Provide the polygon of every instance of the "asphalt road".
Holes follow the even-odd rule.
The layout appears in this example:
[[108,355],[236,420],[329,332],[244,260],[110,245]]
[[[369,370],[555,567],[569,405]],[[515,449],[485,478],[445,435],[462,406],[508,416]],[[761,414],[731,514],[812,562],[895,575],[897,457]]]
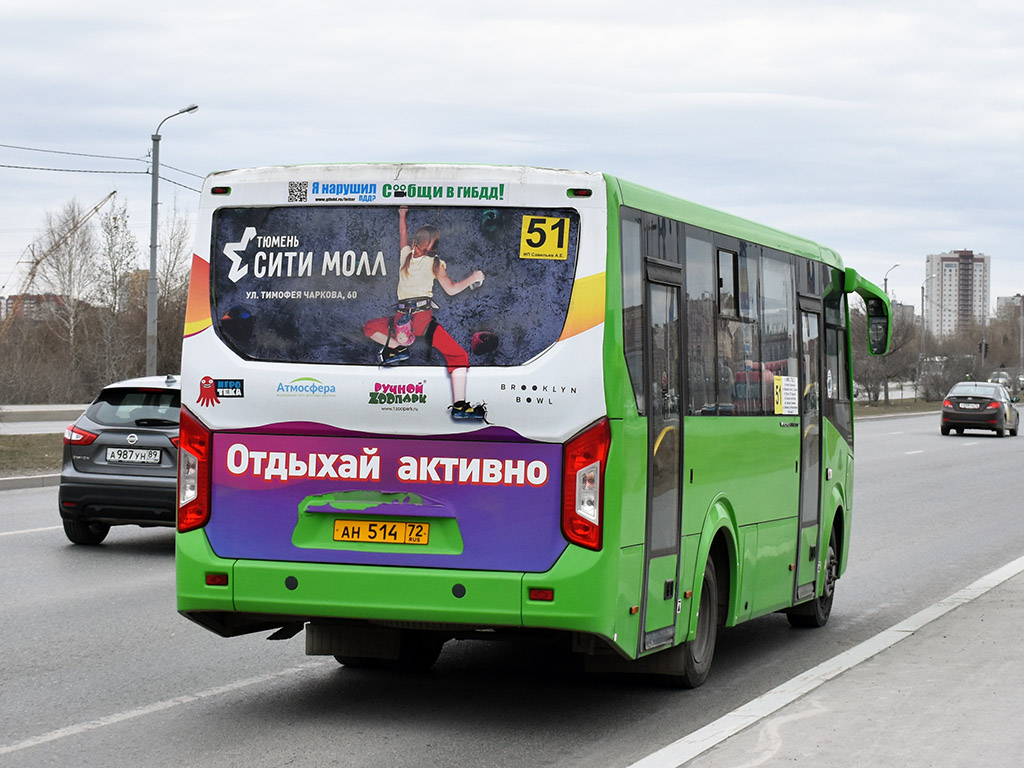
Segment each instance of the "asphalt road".
[[168,529],[115,528],[101,548],[70,546],[59,525],[55,487],[0,492],[0,665],[0,764],[7,766],[329,766],[627,766],[813,666],[853,646],[1024,553],[1024,523],[1020,514],[1024,437],[998,439],[982,433],[940,437],[937,414],[859,422],[851,567],[840,583],[832,618],[824,630],[794,631],[783,616],[769,616],[721,633],[711,678],[697,691],[675,691],[641,680],[579,674],[571,658],[551,648],[475,642],[449,643],[435,668],[424,676],[348,670],[325,658],[303,655],[303,637],[270,643],[261,635],[224,640],[195,626],[174,612],[173,533]]

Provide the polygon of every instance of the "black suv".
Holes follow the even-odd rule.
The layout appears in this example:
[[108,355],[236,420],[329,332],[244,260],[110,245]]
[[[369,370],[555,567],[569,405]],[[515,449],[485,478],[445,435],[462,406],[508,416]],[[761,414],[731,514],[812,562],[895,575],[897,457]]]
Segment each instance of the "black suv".
[[167,375],[137,378],[108,385],[80,417],[65,430],[59,498],[60,512],[67,538],[75,544],[99,544],[106,536],[111,525],[174,526],[176,521],[176,492],[180,399],[180,376]]

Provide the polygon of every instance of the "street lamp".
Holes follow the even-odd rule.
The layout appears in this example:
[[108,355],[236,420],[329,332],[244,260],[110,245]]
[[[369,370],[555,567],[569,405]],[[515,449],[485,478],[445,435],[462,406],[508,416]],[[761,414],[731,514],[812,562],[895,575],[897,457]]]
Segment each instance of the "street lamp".
[[158,290],[157,267],[157,229],[158,207],[159,155],[160,130],[164,122],[173,117],[183,114],[192,113],[198,110],[198,105],[193,104],[163,118],[152,136],[152,161],[150,262],[147,297],[146,375],[153,375],[157,373],[157,306]]
[[929,281],[939,275],[937,272],[927,276],[921,285],[921,331],[918,372],[918,387],[920,390],[922,375],[924,373],[925,345],[927,330],[925,306],[925,287]]
[[1019,388],[1024,381],[1024,297],[1019,292],[1016,296],[1018,307],[1019,335],[1019,372],[1017,385]]
[[886,272],[883,279],[883,290],[887,297],[888,295],[887,284],[888,274],[894,269],[901,265],[900,263],[896,263],[888,270]]

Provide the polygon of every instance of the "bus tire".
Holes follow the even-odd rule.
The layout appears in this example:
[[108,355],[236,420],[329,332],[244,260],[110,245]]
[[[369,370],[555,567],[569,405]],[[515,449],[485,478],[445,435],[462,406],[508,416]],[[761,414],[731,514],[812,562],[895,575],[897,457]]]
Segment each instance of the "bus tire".
[[817,628],[825,626],[829,619],[833,604],[839,566],[837,540],[834,529],[831,534],[825,564],[825,582],[822,594],[809,602],[793,608],[786,612],[791,626],[799,628]]
[[424,631],[403,630],[400,645],[399,658],[393,662],[394,666],[400,669],[408,671],[425,671],[430,669],[439,657],[446,639],[435,632]]
[[384,658],[361,656],[337,655],[333,656],[339,664],[355,669],[390,669],[408,671],[428,671],[438,659],[446,639],[439,634],[427,631],[403,630],[400,638],[397,658]]
[[338,655],[334,655],[335,660],[340,664],[347,667],[355,669],[370,669],[379,667],[381,664],[381,660],[376,658]]
[[716,644],[719,619],[719,606],[718,583],[714,561],[710,556],[705,565],[700,601],[698,608],[696,635],[694,639],[681,645],[680,650],[682,654],[682,671],[675,682],[680,686],[686,688],[697,688],[705,682],[709,674]]
[[64,519],[63,525],[66,536],[72,543],[82,545],[98,545],[104,540],[108,533],[110,528],[109,524],[94,522]]

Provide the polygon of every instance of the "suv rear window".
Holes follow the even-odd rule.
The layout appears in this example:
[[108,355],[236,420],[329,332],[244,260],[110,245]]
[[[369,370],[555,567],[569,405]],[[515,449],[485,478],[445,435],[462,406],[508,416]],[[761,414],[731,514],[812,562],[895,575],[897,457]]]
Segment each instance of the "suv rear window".
[[180,390],[156,390],[129,388],[110,388],[102,391],[96,401],[90,405],[86,412],[88,417],[96,423],[116,427],[146,427],[175,426],[179,425],[180,399]]
[[[405,209],[406,242],[428,242],[432,246],[413,263],[402,251],[400,207],[368,205],[364,206],[303,206],[219,209],[215,215],[211,247],[212,307],[215,329],[224,342],[244,358],[276,362],[378,365],[377,355],[388,338],[401,338],[409,350],[409,364],[438,365],[464,350],[475,366],[515,366],[534,358],[557,341],[565,323],[576,269],[579,217],[575,209],[448,206],[410,206]],[[419,300],[411,306],[413,331],[397,328],[404,314],[398,300],[411,297]]]

